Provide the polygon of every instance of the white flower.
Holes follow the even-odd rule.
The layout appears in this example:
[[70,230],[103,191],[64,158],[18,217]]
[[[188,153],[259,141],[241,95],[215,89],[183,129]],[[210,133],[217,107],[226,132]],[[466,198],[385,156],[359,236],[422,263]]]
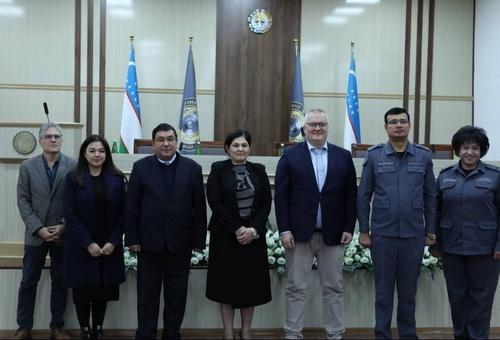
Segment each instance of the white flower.
[[279,241],[280,239],[280,235],[278,231],[275,231],[274,235],[273,233],[273,238],[275,241]]
[[192,257],[191,260],[191,264],[194,265],[198,265],[199,263],[199,261],[197,257]]
[[349,257],[344,257],[344,263],[347,265],[351,265],[353,263],[353,259]]
[[361,257],[360,255],[356,254],[354,256],[354,260],[357,261],[359,261]]
[[285,258],[281,257],[280,256],[277,260],[277,263],[280,265],[284,265],[286,261]]
[[267,246],[269,247],[273,247],[274,249],[275,243],[274,238],[268,238],[267,240],[266,238]]
[[423,259],[422,264],[427,267],[427,265],[428,267],[430,263],[429,259]]
[[363,256],[365,256],[371,259],[371,252],[369,248],[364,248],[363,251]]
[[282,255],[283,251],[282,251],[281,247],[277,247],[274,251],[274,254],[280,256],[278,255]]
[[437,264],[438,262],[438,258],[431,256],[429,260],[430,263],[433,264]]
[[360,262],[364,264],[369,263],[369,259],[368,258],[363,256],[360,260]]
[[268,263],[271,265],[275,264],[276,260],[273,256],[268,256]]
[[267,254],[268,256],[272,256],[273,254],[274,253],[272,249],[268,248],[267,249]]

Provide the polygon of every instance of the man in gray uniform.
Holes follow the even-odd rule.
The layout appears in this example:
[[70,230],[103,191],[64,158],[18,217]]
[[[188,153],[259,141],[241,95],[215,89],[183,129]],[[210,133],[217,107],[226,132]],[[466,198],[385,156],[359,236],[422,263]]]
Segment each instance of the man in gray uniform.
[[425,244],[431,245],[435,242],[436,187],[430,151],[425,147],[409,142],[410,118],[408,112],[401,108],[392,108],[384,114],[385,128],[390,141],[370,148],[365,159],[357,198],[357,206],[360,234],[360,244],[370,247],[374,265],[376,297],[375,308],[375,338],[391,338],[391,324],[393,305],[394,288],[396,283],[398,294],[397,324],[400,338],[416,338],[415,311],[415,300],[417,284]]
[[63,327],[64,323],[63,316],[66,304],[67,289],[62,286],[61,277],[61,267],[63,248],[62,242],[64,230],[63,207],[64,180],[65,174],[76,165],[75,160],[61,153],[62,139],[62,132],[59,126],[52,121],[41,126],[39,133],[39,142],[43,150],[42,154],[27,160],[21,164],[17,186],[17,202],[20,214],[25,224],[25,240],[22,278],[19,290],[17,312],[17,322],[19,327],[15,335],[15,339],[24,339],[31,338],[31,330],[33,326],[33,319],[37,287],[47,254],[51,257],[50,274],[52,280],[50,306],[52,317],[50,324],[51,332],[51,338],[60,339],[70,339]]

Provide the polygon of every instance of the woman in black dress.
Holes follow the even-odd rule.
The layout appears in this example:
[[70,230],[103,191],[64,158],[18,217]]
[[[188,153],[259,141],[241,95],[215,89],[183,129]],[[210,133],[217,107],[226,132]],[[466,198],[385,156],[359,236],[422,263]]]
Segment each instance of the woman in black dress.
[[240,309],[241,319],[240,338],[250,338],[250,328],[255,306],[267,303],[271,300],[270,281],[267,257],[266,234],[266,224],[272,201],[270,184],[263,165],[246,161],[251,149],[251,135],[245,130],[237,129],[226,137],[224,147],[230,159],[213,163],[207,185],[207,198],[212,211],[212,216],[209,224],[210,236],[210,246],[206,295],[209,299],[220,303],[221,315],[224,327],[224,338],[230,339],[234,338],[233,327],[234,309]]
[[[67,286],[73,288],[73,298],[81,331],[81,339],[102,339],[104,335],[102,329],[107,303],[111,300],[119,300],[119,284],[125,281],[125,273],[122,242],[125,188],[126,179],[122,172],[115,167],[111,155],[109,146],[105,139],[97,135],[91,135],[83,142],[80,149],[78,162],[75,170],[69,172],[66,178],[64,210],[66,222],[65,241],[63,261],[63,280]],[[92,332],[90,328],[90,314],[92,314]]]

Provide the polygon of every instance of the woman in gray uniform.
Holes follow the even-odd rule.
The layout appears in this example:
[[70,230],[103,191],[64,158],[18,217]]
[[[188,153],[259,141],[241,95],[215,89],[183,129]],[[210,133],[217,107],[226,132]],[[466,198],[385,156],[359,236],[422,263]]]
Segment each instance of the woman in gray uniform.
[[487,339],[489,334],[491,312],[499,275],[500,245],[500,229],[498,225],[500,205],[500,168],[484,163],[480,160],[488,151],[489,141],[484,130],[474,126],[464,126],[455,133],[452,139],[452,145],[456,155],[461,158],[459,162],[442,170],[438,178],[438,229],[436,246],[432,250],[433,255],[442,257],[454,330],[455,339]]

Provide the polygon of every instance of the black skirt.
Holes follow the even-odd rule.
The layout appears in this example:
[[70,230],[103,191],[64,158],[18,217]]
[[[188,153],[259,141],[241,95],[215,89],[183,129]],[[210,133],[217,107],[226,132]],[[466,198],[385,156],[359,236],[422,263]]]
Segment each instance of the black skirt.
[[253,240],[249,245],[242,245],[237,241],[236,236],[211,232],[210,237],[209,257],[206,294],[207,298],[213,301],[225,304],[231,305],[235,308],[243,308],[261,305],[271,301],[271,294],[270,281],[267,257],[267,249],[265,235],[261,235],[259,239]]

